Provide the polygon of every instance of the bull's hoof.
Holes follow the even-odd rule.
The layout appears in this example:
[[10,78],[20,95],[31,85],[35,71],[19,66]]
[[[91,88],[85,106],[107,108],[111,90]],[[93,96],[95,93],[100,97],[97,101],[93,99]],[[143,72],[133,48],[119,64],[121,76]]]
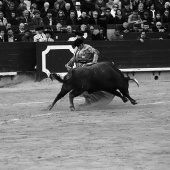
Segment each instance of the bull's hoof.
[[72,106],[70,106],[70,110],[73,111],[76,109]]
[[49,105],[47,108],[47,110],[51,110],[52,109],[52,105]]
[[125,97],[122,99],[124,103],[125,103],[129,100]]
[[134,100],[135,101],[131,101],[132,104],[134,105],[138,104],[138,102]]

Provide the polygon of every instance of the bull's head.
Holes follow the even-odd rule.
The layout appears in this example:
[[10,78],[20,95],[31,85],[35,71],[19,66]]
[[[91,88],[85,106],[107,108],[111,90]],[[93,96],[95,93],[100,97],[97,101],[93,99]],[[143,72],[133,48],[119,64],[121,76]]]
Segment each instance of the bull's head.
[[135,82],[139,88],[139,84],[138,81],[134,78],[135,79],[128,77],[130,76],[126,77],[124,77],[128,80],[126,81],[130,81],[130,80]]

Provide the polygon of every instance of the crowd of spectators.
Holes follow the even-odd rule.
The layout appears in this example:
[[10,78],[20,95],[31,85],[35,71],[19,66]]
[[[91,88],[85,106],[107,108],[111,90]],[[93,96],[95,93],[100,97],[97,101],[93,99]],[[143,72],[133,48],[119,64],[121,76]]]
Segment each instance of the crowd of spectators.
[[[89,34],[92,40],[108,40],[106,31],[109,24],[118,25],[114,33],[111,38],[113,40],[117,39],[119,40],[124,38],[121,36],[117,37],[121,31],[125,33],[132,32],[139,32],[139,27],[141,32],[146,32],[150,31],[155,32],[168,32],[169,30],[170,16],[169,12],[170,8],[170,0],[78,0],[15,0],[0,0],[0,42],[12,42],[19,41],[32,42],[30,41],[39,42],[54,41],[53,37],[53,33],[65,33],[70,34],[75,32],[75,37],[71,37],[70,41],[76,39],[77,35],[83,34],[80,36],[86,38]],[[94,27],[95,25],[99,26],[98,32],[94,32]],[[31,26],[35,26],[35,30],[27,29]],[[22,35],[19,40],[15,35],[19,35],[18,34]],[[73,30],[73,26],[77,25],[76,30]],[[33,37],[29,36],[34,33]]]

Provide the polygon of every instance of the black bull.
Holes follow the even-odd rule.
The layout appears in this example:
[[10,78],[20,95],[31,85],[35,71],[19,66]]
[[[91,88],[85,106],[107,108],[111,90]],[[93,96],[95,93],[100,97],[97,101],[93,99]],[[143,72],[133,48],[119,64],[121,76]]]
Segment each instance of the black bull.
[[136,82],[138,86],[140,86],[139,85],[136,79],[132,79],[129,77],[125,77],[123,73],[113,65],[115,64],[111,62],[102,62],[89,66],[81,67],[73,69],[72,69],[65,75],[63,80],[59,75],[53,73],[49,75],[52,80],[55,79],[62,83],[63,83],[61,90],[53,102],[52,105],[49,106],[49,110],[51,110],[57,101],[61,99],[63,97],[70,91],[69,96],[70,106],[71,110],[74,110],[74,106],[73,99],[81,94],[86,91],[89,93],[92,93],[98,91],[106,91],[114,95],[120,97],[125,103],[129,99],[132,104],[138,104],[135,100],[130,97],[128,89],[129,87],[129,80],[132,80]]

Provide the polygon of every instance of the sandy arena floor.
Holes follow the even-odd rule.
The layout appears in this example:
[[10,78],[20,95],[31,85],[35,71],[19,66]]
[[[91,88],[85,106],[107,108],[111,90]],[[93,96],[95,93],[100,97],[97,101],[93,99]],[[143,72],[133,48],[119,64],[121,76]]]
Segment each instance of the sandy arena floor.
[[[69,109],[68,96],[59,101],[51,111],[46,111],[47,106],[51,103],[59,91],[61,86],[58,82],[52,82],[47,80],[39,83],[31,82],[27,82],[3,88],[0,89],[0,170],[94,170],[170,170],[170,81],[141,81],[139,89],[134,83],[130,83],[130,95],[140,103],[134,106],[130,102],[124,103],[119,98],[115,97],[110,105],[105,107],[97,106],[82,109],[80,108],[72,113]],[[84,103],[83,98],[79,97],[75,101],[77,109],[79,104]]]

